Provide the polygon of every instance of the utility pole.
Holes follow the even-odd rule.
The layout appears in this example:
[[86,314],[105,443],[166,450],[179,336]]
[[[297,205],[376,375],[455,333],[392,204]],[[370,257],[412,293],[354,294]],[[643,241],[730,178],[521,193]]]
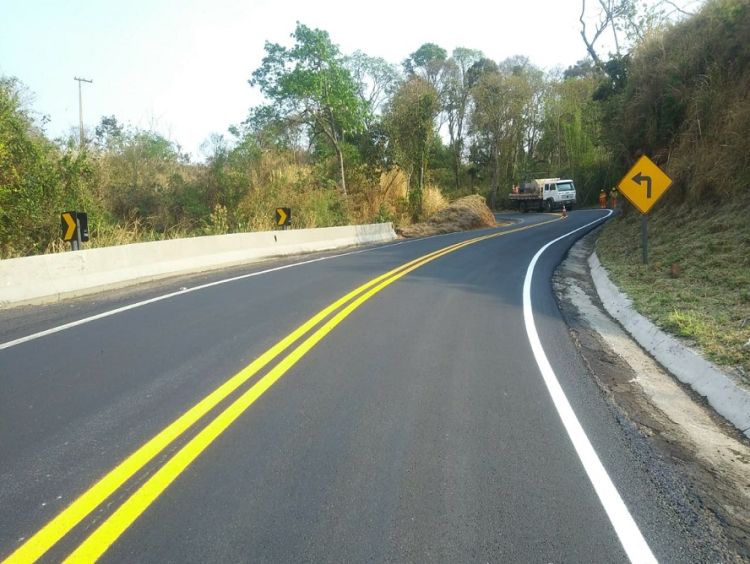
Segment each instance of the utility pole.
[[89,83],[93,83],[93,80],[76,77],[74,77],[74,80],[78,81],[79,89],[79,122],[80,142],[79,149],[83,149],[84,139],[84,135],[82,113],[82,100],[81,83],[84,82]]

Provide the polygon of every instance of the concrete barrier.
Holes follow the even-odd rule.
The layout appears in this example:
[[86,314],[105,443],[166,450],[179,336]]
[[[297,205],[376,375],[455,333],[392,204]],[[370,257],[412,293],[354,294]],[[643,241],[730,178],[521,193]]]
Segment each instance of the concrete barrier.
[[0,308],[24,304],[53,302],[63,298],[180,274],[205,271],[275,257],[327,250],[356,245],[393,241],[396,237],[391,223],[366,225],[235,234],[178,239],[82,250],[73,252],[0,260]]

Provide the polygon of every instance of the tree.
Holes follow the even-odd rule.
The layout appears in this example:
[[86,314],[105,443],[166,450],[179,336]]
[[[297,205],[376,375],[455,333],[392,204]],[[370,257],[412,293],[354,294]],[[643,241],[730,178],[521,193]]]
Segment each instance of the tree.
[[266,55],[260,67],[253,72],[250,84],[258,87],[271,103],[266,108],[283,120],[292,120],[305,125],[311,138],[322,134],[332,146],[338,159],[341,191],[347,195],[343,146],[345,134],[361,131],[369,109],[359,96],[357,86],[337,46],[333,44],[327,32],[298,23],[292,37],[296,43],[290,48],[267,42],[265,46]]
[[440,96],[442,93],[442,76],[445,70],[445,64],[447,60],[447,53],[444,49],[433,43],[426,43],[421,46],[402,63],[404,70],[409,77],[419,76],[423,79],[437,91]]
[[118,121],[114,115],[101,117],[100,123],[95,129],[95,135],[96,145],[102,149],[121,149],[124,139],[124,128]]
[[[357,91],[360,97],[362,104],[370,110],[369,119],[381,111],[387,101],[393,94],[401,78],[398,68],[379,57],[372,57],[358,50],[344,60],[357,86]],[[370,126],[369,120],[366,126]]]
[[473,88],[482,77],[488,74],[491,74],[499,72],[498,65],[493,60],[483,57],[471,65],[467,72],[467,80],[469,88]]
[[393,97],[385,117],[386,125],[395,148],[397,161],[405,171],[410,185],[412,177],[416,174],[417,178],[416,188],[410,188],[409,197],[415,217],[421,208],[421,201],[428,163],[429,150],[435,135],[434,121],[439,111],[438,92],[424,79],[415,76],[402,85]]
[[[599,70],[606,71],[604,62],[597,52],[596,43],[606,34],[610,36],[615,48],[613,53],[609,54],[615,58],[620,58],[627,54],[633,45],[644,40],[653,31],[662,28],[668,23],[693,14],[672,0],[659,0],[649,3],[639,3],[634,0],[597,0],[591,3],[599,6],[592,34],[587,28],[587,22],[592,23],[586,0],[582,0],[581,13],[579,17],[581,37],[591,58]],[[690,0],[681,2],[683,5],[696,3]]]
[[447,86],[445,110],[447,117],[449,140],[456,190],[460,189],[460,173],[461,159],[464,148],[464,140],[465,120],[470,99],[471,83],[470,69],[483,58],[481,51],[464,48],[456,48],[453,52],[447,67]]
[[487,146],[486,150],[477,152],[488,154],[491,168],[491,204],[494,205],[497,199],[501,182],[508,181],[519,173],[517,167],[527,156],[534,141],[534,131],[538,117],[531,109],[534,101],[534,90],[526,72],[513,59],[505,62],[497,73],[487,73],[482,76],[473,88],[474,107],[471,118],[472,129],[479,142]]
[[7,257],[44,252],[59,236],[59,213],[65,209],[78,209],[86,205],[85,194],[91,175],[91,164],[86,152],[62,150],[47,139],[23,101],[26,88],[14,78],[0,77],[0,257]]

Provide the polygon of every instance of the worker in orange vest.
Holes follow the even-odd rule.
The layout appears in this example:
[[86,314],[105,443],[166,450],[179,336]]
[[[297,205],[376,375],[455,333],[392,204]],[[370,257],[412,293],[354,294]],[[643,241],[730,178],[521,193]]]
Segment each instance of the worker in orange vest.
[[617,204],[617,190],[616,188],[612,188],[610,192],[610,208],[615,211]]
[[599,204],[601,209],[605,209],[607,205],[607,196],[603,188],[600,192],[599,199]]

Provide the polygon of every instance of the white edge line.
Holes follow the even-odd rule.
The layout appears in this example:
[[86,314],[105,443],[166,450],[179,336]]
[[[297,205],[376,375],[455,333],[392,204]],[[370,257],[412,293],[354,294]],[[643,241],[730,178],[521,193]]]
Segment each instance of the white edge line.
[[130,304],[48,329],[0,344],[0,350],[6,349],[24,343],[94,321],[174,297],[216,286],[278,271],[331,259],[362,253],[370,251],[404,244],[409,241],[401,241],[395,243],[332,255],[284,265],[216,281],[172,292]]
[[154,297],[149,299],[137,302],[64,324],[9,341],[0,344],[0,350],[6,349],[94,321],[174,297],[216,286],[295,267],[332,259],[368,252],[375,250],[402,245],[455,234],[456,233],[447,233],[381,245],[377,245],[363,249],[331,255],[285,265],[216,281]]
[[447,237],[456,233],[446,233],[381,245],[377,245],[364,249],[331,255],[294,263],[220,280],[154,297],[149,299],[137,302],[64,324],[9,341],[0,344],[0,351],[75,327],[167,299],[219,285],[274,272],[318,262],[372,251],[385,248],[423,241],[429,239]]
[[634,563],[652,563],[657,561],[629,511],[599,458],[573,410],[544,351],[535,326],[531,301],[531,285],[534,268],[539,258],[547,248],[568,236],[607,218],[612,214],[611,210],[606,216],[569,232],[547,243],[534,255],[527,269],[523,287],[523,308],[526,331],[536,361],[552,400],[565,429],[611,523],[630,561]]

